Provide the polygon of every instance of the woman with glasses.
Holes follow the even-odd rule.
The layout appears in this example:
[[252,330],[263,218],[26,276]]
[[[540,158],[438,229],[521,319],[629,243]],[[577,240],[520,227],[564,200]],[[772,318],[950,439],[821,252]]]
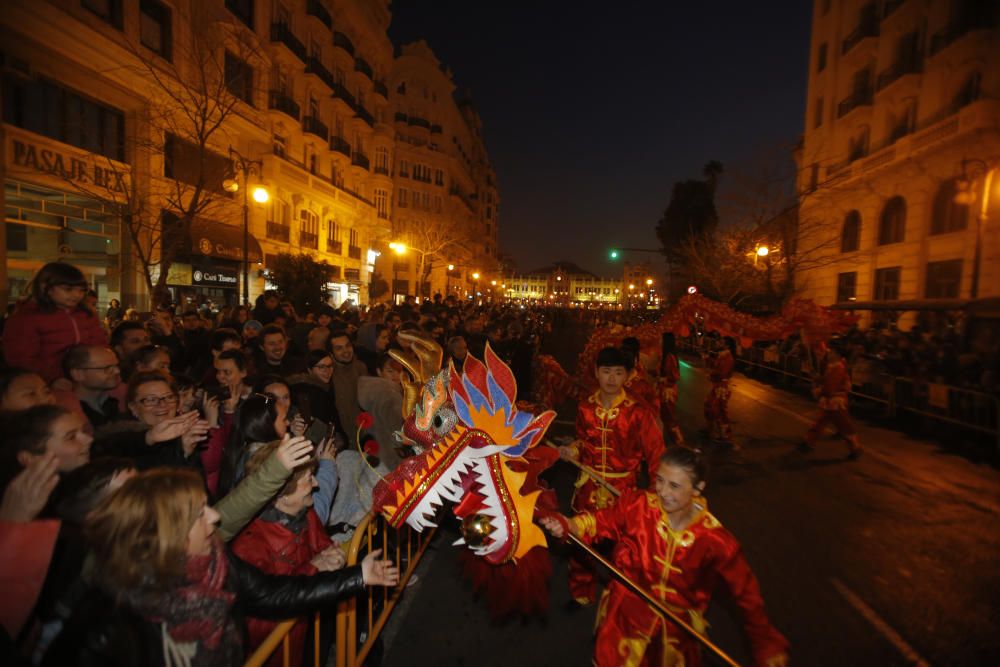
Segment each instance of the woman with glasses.
[[169,377],[161,371],[136,372],[129,380],[126,396],[126,405],[133,418],[118,422],[93,443],[95,455],[121,456],[133,459],[140,470],[162,465],[199,467],[199,459],[195,454],[198,446],[208,435],[210,424],[202,418],[197,410],[177,415],[179,397],[171,386]]
[[330,352],[322,350],[313,350],[306,355],[305,364],[306,372],[289,376],[288,383],[291,389],[293,403],[300,409],[306,420],[319,419],[332,426],[335,432],[346,435],[336,407],[336,402],[332,380],[335,362]]
[[84,300],[88,287],[87,279],[77,267],[62,262],[53,262],[42,267],[30,283],[28,299],[22,302],[6,322],[4,330],[4,357],[8,365],[22,367],[39,373],[46,382],[50,383],[62,377],[61,362],[68,349],[76,345],[108,345],[107,336],[97,316],[85,306]]

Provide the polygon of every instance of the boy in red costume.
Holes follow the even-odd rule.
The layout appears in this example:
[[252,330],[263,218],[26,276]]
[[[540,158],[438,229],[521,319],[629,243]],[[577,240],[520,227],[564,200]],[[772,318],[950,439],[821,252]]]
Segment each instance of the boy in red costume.
[[706,357],[706,369],[712,384],[704,404],[704,412],[709,438],[730,443],[732,436],[731,424],[728,413],[728,403],[731,393],[729,386],[729,381],[733,374],[735,367],[735,361],[733,351],[735,345],[732,339],[726,338],[724,342],[726,346],[714,356]]
[[817,398],[822,412],[806,434],[803,449],[807,451],[814,449],[816,440],[823,432],[827,424],[832,424],[840,434],[846,438],[849,444],[849,458],[856,459],[862,450],[857,433],[848,413],[848,396],[851,389],[851,380],[846,364],[838,351],[831,349],[826,352],[825,362],[822,366],[822,375],[814,386],[813,391]]
[[[644,460],[652,480],[663,451],[663,440],[656,416],[648,406],[627,396],[623,387],[628,375],[626,357],[620,349],[607,346],[598,353],[596,365],[599,390],[579,404],[577,419],[577,440],[571,445],[560,447],[561,457],[582,463],[615,488],[623,492],[637,488],[636,476]],[[597,586],[593,561],[573,559],[570,563],[569,586],[571,595],[578,604],[586,605],[596,601]],[[610,506],[615,499],[611,492],[591,479],[588,474],[581,472],[571,506],[575,512],[594,511]]]
[[[631,490],[609,508],[580,514],[570,519],[556,515],[540,519],[541,524],[556,538],[563,538],[568,531],[588,543],[601,538],[615,541],[612,561],[623,574],[688,621],[700,634],[705,632],[704,615],[717,582],[724,582],[743,614],[745,630],[752,646],[755,667],[780,667],[787,664],[787,640],[769,623],[757,581],[743,556],[738,542],[707,509],[707,502],[700,495],[705,486],[705,466],[699,453],[686,447],[670,447],[660,460],[655,479],[655,492]],[[700,644],[694,637],[652,609],[646,602],[623,583],[614,578],[603,595],[598,613],[593,664],[599,667],[627,665],[654,665],[694,667],[701,664]]]

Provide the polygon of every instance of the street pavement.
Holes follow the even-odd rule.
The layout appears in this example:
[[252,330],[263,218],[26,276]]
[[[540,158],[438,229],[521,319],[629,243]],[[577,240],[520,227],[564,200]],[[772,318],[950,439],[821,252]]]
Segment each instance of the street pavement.
[[[736,374],[730,408],[738,449],[701,441],[702,402],[709,385],[696,359],[683,362],[679,407],[680,423],[691,444],[700,444],[711,454],[712,468],[706,494],[711,511],[741,542],[748,561],[757,574],[772,622],[791,642],[791,664],[811,666],[1000,665],[1000,565],[1000,475],[994,467],[951,454],[945,444],[912,439],[871,424],[858,423],[865,451],[859,461],[848,461],[846,443],[833,437],[820,441],[815,452],[804,454],[796,449],[816,409],[807,399]],[[551,549],[554,567],[548,616],[493,625],[483,602],[475,598],[459,573],[454,528],[445,525],[419,568],[420,580],[408,593],[382,639],[385,667],[417,665],[590,665],[594,608],[567,611],[566,546]],[[737,607],[719,590],[708,615],[710,637],[742,665],[751,665]],[[548,475],[564,504],[568,503],[575,471],[560,461]],[[573,431],[566,423],[554,426],[553,435]],[[573,421],[572,408],[560,413],[560,420]],[[706,656],[705,665],[722,664]]]

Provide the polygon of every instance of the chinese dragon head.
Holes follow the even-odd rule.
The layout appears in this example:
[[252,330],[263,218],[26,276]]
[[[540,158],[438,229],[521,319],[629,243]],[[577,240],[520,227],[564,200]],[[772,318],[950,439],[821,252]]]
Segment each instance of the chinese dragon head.
[[[401,527],[405,522],[418,532],[433,525],[440,507],[453,502],[453,513],[463,524],[463,536],[457,542],[491,565],[517,564],[533,547],[546,547],[545,535],[533,522],[538,500],[543,491],[538,482],[538,474],[557,459],[555,450],[538,446],[556,413],[548,411],[536,416],[516,407],[516,381],[509,367],[487,346],[483,362],[468,355],[461,373],[451,364],[447,370],[430,374],[440,366],[440,349],[430,342],[411,335],[409,351],[394,351],[393,356],[400,361],[413,378],[404,389],[406,415],[400,440],[418,452],[378,483],[373,492],[373,510],[382,513],[391,526]],[[412,388],[424,379],[419,396]]]

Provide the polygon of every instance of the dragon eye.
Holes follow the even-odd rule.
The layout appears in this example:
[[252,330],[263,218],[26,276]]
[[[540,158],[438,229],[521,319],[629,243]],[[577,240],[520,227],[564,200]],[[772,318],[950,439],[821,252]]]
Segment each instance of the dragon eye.
[[458,422],[457,415],[451,408],[443,407],[436,412],[432,421],[432,427],[435,433],[439,436],[443,436],[452,430]]

